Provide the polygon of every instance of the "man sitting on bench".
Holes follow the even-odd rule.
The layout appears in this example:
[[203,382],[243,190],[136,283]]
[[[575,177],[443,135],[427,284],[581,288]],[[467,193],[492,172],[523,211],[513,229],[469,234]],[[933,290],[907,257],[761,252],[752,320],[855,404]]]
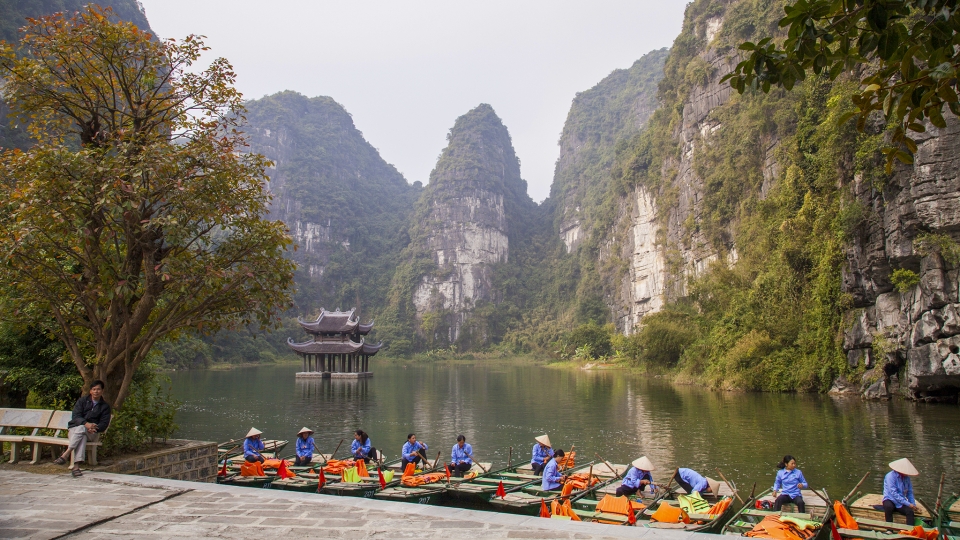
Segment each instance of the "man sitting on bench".
[[87,442],[97,441],[100,433],[106,430],[110,422],[111,412],[110,406],[102,398],[104,383],[98,379],[92,385],[88,395],[82,397],[77,401],[69,425],[68,438],[69,442],[66,451],[54,462],[60,465],[65,464],[70,452],[74,451],[74,465],[72,471],[74,477],[82,476],[79,464],[84,461]]

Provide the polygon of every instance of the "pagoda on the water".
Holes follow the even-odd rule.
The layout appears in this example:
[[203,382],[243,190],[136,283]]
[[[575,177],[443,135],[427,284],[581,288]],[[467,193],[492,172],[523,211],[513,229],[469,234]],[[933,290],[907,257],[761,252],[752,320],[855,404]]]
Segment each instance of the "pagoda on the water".
[[349,378],[362,378],[373,376],[369,369],[369,358],[377,353],[383,345],[382,341],[375,345],[364,343],[364,337],[372,330],[374,323],[361,324],[359,318],[355,316],[355,308],[348,311],[328,311],[321,308],[321,312],[315,321],[304,321],[298,317],[298,322],[305,331],[314,337],[311,341],[297,343],[288,338],[288,346],[302,357],[303,372],[297,373],[296,377]]

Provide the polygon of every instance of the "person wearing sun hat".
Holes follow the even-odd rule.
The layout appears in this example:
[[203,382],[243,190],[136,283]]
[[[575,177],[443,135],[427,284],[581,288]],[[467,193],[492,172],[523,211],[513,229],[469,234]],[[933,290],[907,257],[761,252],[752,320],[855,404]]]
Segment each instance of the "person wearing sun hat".
[[655,468],[651,461],[645,456],[635,459],[631,464],[632,466],[623,479],[620,487],[616,489],[615,496],[630,496],[643,491],[647,485],[651,485],[653,481],[651,473]]
[[244,457],[247,462],[259,462],[263,463],[266,459],[260,453],[264,450],[264,444],[261,439],[262,432],[252,427],[245,437],[243,445]]
[[555,455],[549,438],[547,433],[534,438],[536,442],[533,447],[532,452],[531,464],[534,474],[538,475],[542,474],[544,468],[549,460]]
[[884,476],[882,505],[885,513],[885,520],[890,523],[894,521],[893,517],[894,511],[905,516],[907,525],[913,526],[917,508],[910,477],[920,475],[912,463],[906,457],[889,463],[889,467],[893,469]]
[[315,448],[314,440],[312,435],[314,431],[304,426],[298,433],[296,444],[296,451],[295,466],[302,466],[308,465],[312,460]]

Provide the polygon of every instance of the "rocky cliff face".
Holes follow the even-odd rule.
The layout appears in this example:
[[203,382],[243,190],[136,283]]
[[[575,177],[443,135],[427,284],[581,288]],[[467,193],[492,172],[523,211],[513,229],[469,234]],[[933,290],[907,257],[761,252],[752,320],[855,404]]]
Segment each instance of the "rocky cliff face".
[[341,306],[374,308],[382,304],[395,258],[406,242],[404,233],[419,187],[410,186],[394,167],[386,163],[355,127],[348,112],[330,97],[308,98],[294,92],[287,91],[247,103],[251,150],[262,154],[273,161],[268,189],[274,196],[270,209],[271,217],[285,222],[298,247],[293,256],[299,266],[297,279],[301,312],[315,310],[322,306],[332,309]]
[[614,161],[617,142],[633,137],[640,132],[657,107],[656,94],[657,86],[663,75],[663,63],[667,55],[667,48],[649,53],[637,61],[628,69],[615,70],[594,87],[578,94],[573,101],[559,142],[560,153],[556,166],[550,197],[557,205],[555,219],[560,236],[568,253],[575,251],[582,241],[591,234],[593,215],[603,200],[609,185],[610,169]]
[[[534,206],[526,193],[526,184],[520,177],[519,163],[506,128],[489,105],[483,104],[458,118],[448,137],[449,144],[442,153],[421,198],[415,219],[412,250],[431,261],[430,271],[418,275],[411,295],[420,330],[431,344],[455,343],[461,340],[464,326],[477,306],[483,303],[495,304],[501,299],[494,275],[496,266],[507,263],[510,257],[511,239],[521,232],[510,229],[521,209],[533,210]],[[484,341],[485,336],[471,336],[473,341]]]
[[[960,238],[960,157],[956,150],[960,144],[960,122],[952,117],[944,130],[929,126],[919,141],[914,166],[900,169],[885,186],[875,186],[861,180],[850,186],[851,194],[864,205],[866,212],[856,238],[846,249],[846,265],[843,272],[843,290],[853,297],[855,308],[847,312],[843,346],[851,369],[866,369],[860,391],[869,398],[886,398],[899,392],[916,399],[935,400],[956,395],[960,387],[960,305],[958,301],[958,260],[953,248]],[[892,275],[895,270],[914,272],[920,281],[902,292],[895,290]]]

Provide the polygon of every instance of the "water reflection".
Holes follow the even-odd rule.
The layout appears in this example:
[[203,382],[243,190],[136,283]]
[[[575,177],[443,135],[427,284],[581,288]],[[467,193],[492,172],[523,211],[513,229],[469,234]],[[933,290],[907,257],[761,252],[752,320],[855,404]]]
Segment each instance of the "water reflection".
[[597,454],[622,463],[646,453],[659,467],[658,475],[664,479],[675,466],[688,466],[714,476],[717,468],[748,491],[755,481],[759,491],[772,484],[775,465],[785,453],[796,455],[807,478],[839,498],[868,470],[874,471],[867,487],[878,490],[888,461],[908,455],[923,473],[914,483],[921,497],[935,500],[940,471],[947,471],[947,492],[960,490],[956,475],[960,452],[959,407],[899,402],[869,402],[812,395],[720,393],[693,387],[676,387],[620,372],[589,372],[557,370],[531,366],[475,366],[377,367],[375,378],[358,380],[294,379],[295,366],[173,373],[174,393],[185,402],[178,419],[184,437],[219,441],[239,437],[253,424],[271,438],[291,438],[304,425],[313,428],[319,448],[329,453],[342,438],[347,446],[356,428],[367,430],[376,446],[395,457],[409,432],[430,445],[432,459],[439,450],[447,457],[457,435],[463,433],[472,444],[479,459],[505,463],[510,445],[515,459],[528,459],[534,436],[547,431],[555,445],[566,449],[575,444],[584,460]]

